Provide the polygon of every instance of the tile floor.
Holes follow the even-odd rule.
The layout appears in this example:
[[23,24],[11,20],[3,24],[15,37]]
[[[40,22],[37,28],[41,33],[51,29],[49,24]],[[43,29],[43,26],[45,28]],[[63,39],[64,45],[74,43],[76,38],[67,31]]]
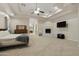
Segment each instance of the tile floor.
[[56,38],[43,37],[31,36],[30,39],[29,47],[25,47],[19,48],[18,47],[14,49],[8,49],[4,51],[0,51],[0,52],[1,57],[2,55],[9,56],[79,56],[79,49],[78,45],[79,43],[74,41],[68,40],[54,39]]

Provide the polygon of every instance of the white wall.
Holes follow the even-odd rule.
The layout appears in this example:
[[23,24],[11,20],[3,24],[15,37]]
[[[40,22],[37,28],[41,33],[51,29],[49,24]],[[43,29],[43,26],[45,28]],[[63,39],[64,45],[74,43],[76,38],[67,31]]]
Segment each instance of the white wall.
[[[73,8],[76,10],[71,10],[70,12],[58,15],[57,17],[57,14],[54,18],[52,15],[52,17],[47,19],[47,20],[40,23],[39,24],[39,33],[42,33],[44,35],[42,36],[49,37],[45,35],[47,34],[44,33],[44,29],[48,27],[52,29],[52,33],[49,35],[52,35],[53,38],[57,38],[57,34],[60,33],[66,34],[65,35],[66,39],[68,40],[79,41],[79,16],[78,18],[79,14],[79,8],[77,11],[76,8]],[[64,28],[57,28],[57,22],[61,22],[62,21],[66,21],[68,25],[68,27]],[[49,26],[44,26],[45,22],[51,22],[52,24],[51,23],[52,26],[47,25]]]
[[68,20],[69,28],[68,26],[69,31],[68,29],[68,35],[70,36],[68,36],[70,40],[79,41],[79,19],[77,18],[72,19]]
[[[52,29],[53,25],[52,22],[48,21],[47,21],[45,22],[44,22],[42,26],[43,26],[43,33],[42,31],[43,35],[43,36],[52,37],[53,37],[54,32],[53,34],[53,27]],[[45,29],[51,29],[51,33],[45,33]]]
[[[56,39],[57,33],[64,33],[66,37],[66,39],[75,41],[79,41],[79,19],[77,11],[73,11],[75,12],[71,12],[67,14],[60,16],[62,17],[54,18],[53,20],[49,20],[53,23],[54,27],[53,25],[54,35],[54,36]],[[64,28],[58,28],[56,27],[57,23],[57,22],[64,21],[65,19],[66,23],[67,21],[68,27]],[[52,19],[52,18],[51,17],[51,19]]]
[[[69,27],[63,28],[58,28],[56,27],[57,23],[57,22],[52,23],[54,24],[54,28],[53,26],[54,30],[54,38],[56,38],[58,33],[62,33],[65,34],[66,39],[69,40],[78,41],[79,35],[78,31],[79,33],[79,22],[78,18],[71,18],[73,19],[64,20],[67,22],[68,26]],[[62,19],[62,21],[63,21],[63,20]]]
[[38,19],[34,17],[30,17],[29,20],[29,30],[34,32],[32,33],[30,33],[36,35],[38,31]]
[[0,29],[6,29],[6,21],[5,16],[1,15],[0,16]]
[[29,18],[23,19],[25,18],[11,18],[13,19],[9,19],[11,20],[10,23],[10,29],[13,34],[15,29],[16,29],[16,25],[26,25],[28,29],[29,23]]
[[4,18],[0,18],[0,29],[6,29],[6,25],[5,20]]

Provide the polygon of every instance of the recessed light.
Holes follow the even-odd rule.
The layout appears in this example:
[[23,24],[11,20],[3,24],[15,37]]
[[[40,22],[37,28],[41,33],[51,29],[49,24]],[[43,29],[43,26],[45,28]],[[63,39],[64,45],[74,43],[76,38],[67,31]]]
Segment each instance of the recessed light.
[[55,14],[63,10],[61,9],[60,9],[56,11]]
[[56,6],[55,5],[54,10],[58,10],[59,8]]
[[34,13],[37,14],[40,12],[36,10],[35,9]]
[[37,8],[38,12],[40,9],[41,8]]

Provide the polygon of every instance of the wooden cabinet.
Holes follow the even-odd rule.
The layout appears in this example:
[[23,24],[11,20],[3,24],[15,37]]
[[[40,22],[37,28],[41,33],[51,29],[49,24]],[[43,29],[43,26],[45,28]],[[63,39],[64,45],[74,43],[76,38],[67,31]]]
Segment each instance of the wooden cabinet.
[[15,32],[16,34],[27,33],[27,30],[23,30],[19,29],[21,30],[15,30]]
[[18,34],[24,33],[28,33],[27,26],[25,25],[16,25],[15,33]]

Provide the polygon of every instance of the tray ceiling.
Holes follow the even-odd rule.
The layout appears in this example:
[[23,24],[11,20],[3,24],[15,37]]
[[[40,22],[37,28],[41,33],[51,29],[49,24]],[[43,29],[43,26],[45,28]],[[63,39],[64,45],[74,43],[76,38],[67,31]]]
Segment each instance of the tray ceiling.
[[39,16],[37,15],[35,15],[33,12],[35,11],[36,7],[37,4],[37,8],[41,8],[39,9],[45,12],[43,13],[39,13],[40,18],[41,17],[49,17],[55,14],[56,13],[61,12],[63,10],[69,8],[67,7],[71,8],[69,7],[73,8],[71,6],[75,4],[67,3],[36,3],[38,4],[34,3],[0,3],[0,12],[3,12],[9,15],[10,16]]

